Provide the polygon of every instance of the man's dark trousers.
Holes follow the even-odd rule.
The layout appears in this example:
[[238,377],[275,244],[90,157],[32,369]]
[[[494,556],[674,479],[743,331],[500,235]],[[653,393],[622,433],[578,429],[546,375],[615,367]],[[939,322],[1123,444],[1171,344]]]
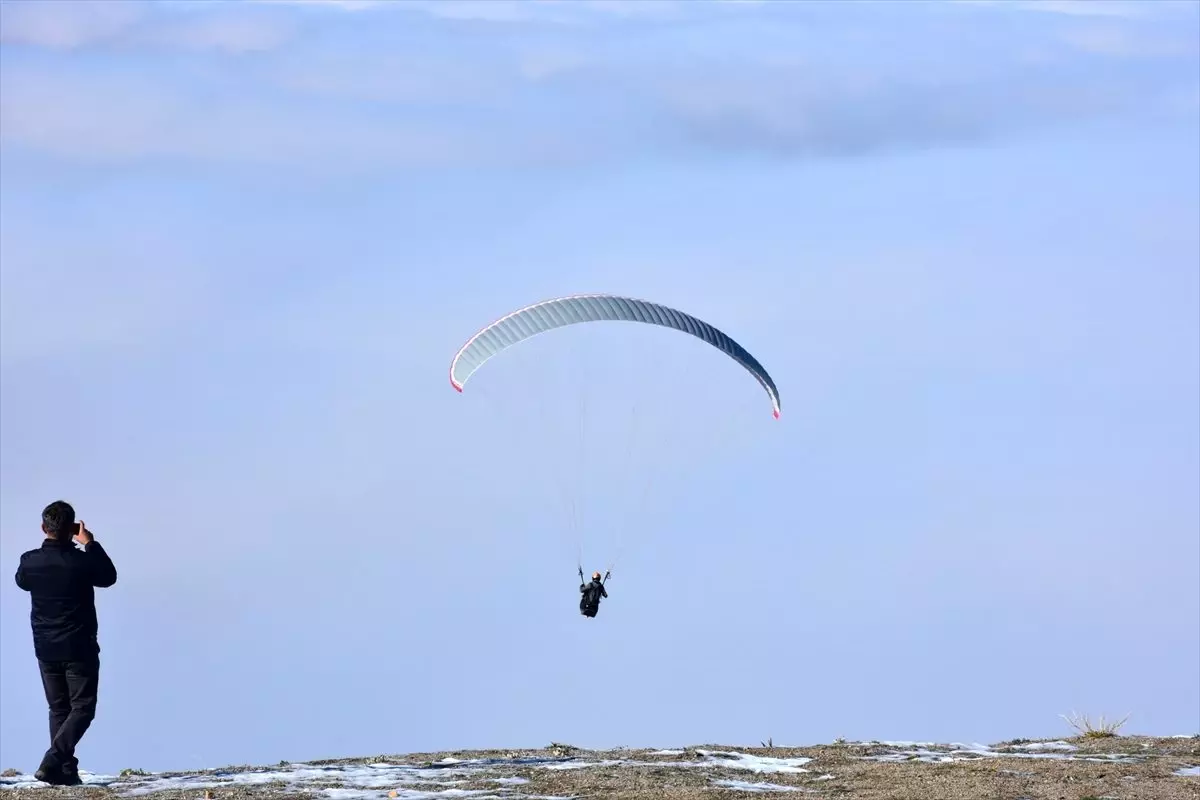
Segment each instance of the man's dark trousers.
[[96,715],[99,670],[99,654],[83,661],[38,661],[49,710],[49,722],[51,745],[43,757],[41,767],[52,770],[59,768],[66,772],[77,772],[78,761],[75,755],[76,747]]

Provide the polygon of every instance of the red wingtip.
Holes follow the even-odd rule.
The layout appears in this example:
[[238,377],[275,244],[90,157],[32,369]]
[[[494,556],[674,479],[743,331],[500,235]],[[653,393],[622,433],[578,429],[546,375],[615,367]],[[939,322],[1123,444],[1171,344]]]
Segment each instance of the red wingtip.
[[453,388],[460,393],[464,392],[463,391],[463,387],[451,376],[450,381]]
[[773,410],[773,415],[775,419],[779,419],[781,414],[782,413],[778,410]]

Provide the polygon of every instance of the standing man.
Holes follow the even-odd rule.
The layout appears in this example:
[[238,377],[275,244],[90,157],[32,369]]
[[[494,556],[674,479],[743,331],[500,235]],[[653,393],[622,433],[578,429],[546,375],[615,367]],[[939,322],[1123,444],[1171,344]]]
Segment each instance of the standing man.
[[42,530],[46,537],[41,547],[22,554],[15,578],[17,585],[31,595],[31,622],[35,651],[48,704],[51,742],[34,777],[53,785],[76,785],[80,783],[75,748],[95,717],[97,701],[99,662],[98,626],[93,587],[111,587],[117,580],[116,570],[110,558],[82,522],[76,522],[74,509],[67,502],[55,501],[42,510]]

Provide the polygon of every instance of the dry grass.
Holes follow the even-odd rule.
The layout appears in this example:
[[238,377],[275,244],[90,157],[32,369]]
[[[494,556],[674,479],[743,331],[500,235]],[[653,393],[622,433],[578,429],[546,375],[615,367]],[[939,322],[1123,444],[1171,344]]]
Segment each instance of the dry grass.
[[1102,714],[1094,725],[1089,717],[1073,712],[1069,715],[1059,715],[1073,728],[1084,737],[1097,739],[1117,736],[1117,731],[1128,721],[1130,714],[1117,721],[1106,721]]

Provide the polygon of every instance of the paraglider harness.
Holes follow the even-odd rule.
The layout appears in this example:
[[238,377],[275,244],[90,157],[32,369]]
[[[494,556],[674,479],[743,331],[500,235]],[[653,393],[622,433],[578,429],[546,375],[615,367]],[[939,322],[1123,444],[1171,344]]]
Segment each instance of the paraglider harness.
[[[581,614],[590,617],[595,617],[597,612],[601,597],[601,593],[585,583],[581,565],[579,567],[579,575],[581,582],[581,591],[582,595],[579,606]],[[611,574],[611,570],[607,570],[600,582],[601,589]]]

